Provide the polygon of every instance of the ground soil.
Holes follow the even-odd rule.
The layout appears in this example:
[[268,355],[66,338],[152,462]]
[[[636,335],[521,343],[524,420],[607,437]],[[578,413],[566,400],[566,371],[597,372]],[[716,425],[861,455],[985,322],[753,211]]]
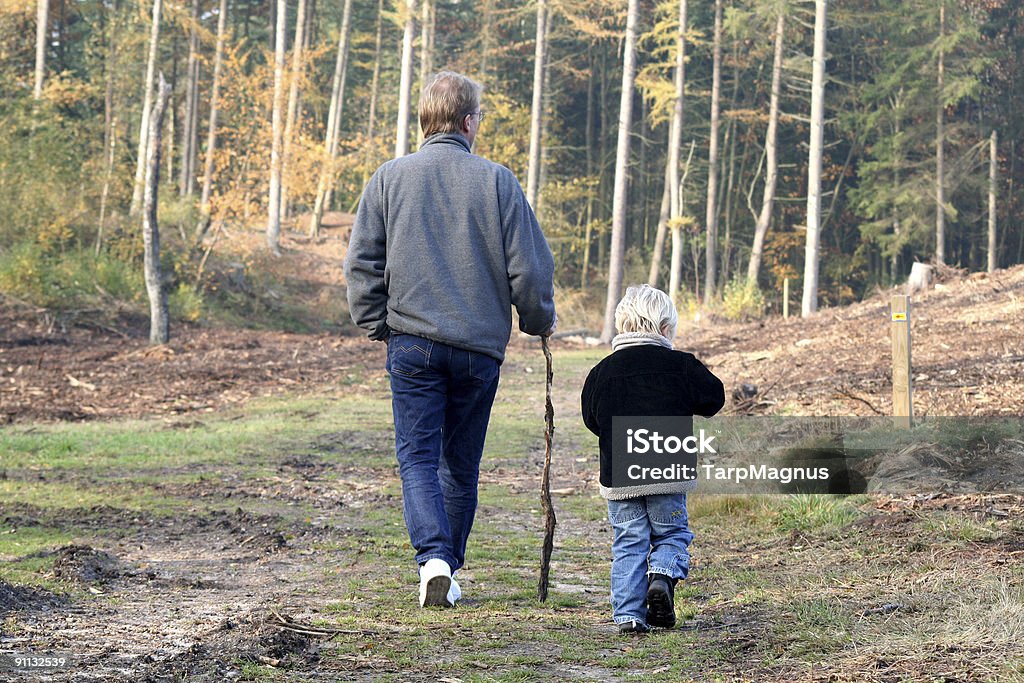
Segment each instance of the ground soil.
[[[52,314],[8,302],[0,294],[0,422],[102,419],[211,411],[275,393],[311,392],[336,384],[347,372],[383,364],[383,346],[366,340],[347,321],[338,321],[338,333],[305,335],[217,326],[177,325],[169,345],[149,346],[145,320],[122,317],[117,327],[80,320],[60,325]],[[808,318],[772,318],[751,322],[726,322],[706,313],[700,322],[682,320],[677,346],[695,352],[724,382],[734,397],[730,411],[800,415],[891,415],[891,354],[889,305],[892,289],[853,305],[819,311]],[[1024,409],[1024,275],[1024,265],[1010,269],[953,278],[914,295],[911,314],[915,412],[921,415],[1017,415]],[[302,273],[310,295],[337,286],[342,276],[339,266],[345,229],[314,241],[292,242],[278,270]],[[572,336],[554,342],[563,346],[582,345],[582,337]],[[743,383],[757,387],[753,397],[742,394]],[[531,345],[533,341],[515,337],[513,345]],[[572,321],[562,321],[563,328],[572,328]]]
[[[319,609],[320,570],[364,571],[366,558],[328,549],[368,533],[362,526],[343,524],[368,506],[400,506],[383,488],[394,485],[395,474],[353,473],[359,487],[342,488],[317,481],[328,465],[310,454],[283,452],[268,464],[272,472],[258,477],[224,476],[183,483],[92,482],[88,473],[47,473],[83,485],[132,487],[194,500],[227,502],[225,509],[187,508],[167,517],[102,505],[54,510],[26,504],[0,504],[0,531],[32,526],[82,534],[95,529],[94,546],[84,541],[54,549],[52,578],[112,600],[82,601],[35,587],[0,584],[0,617],[15,627],[0,629],[0,650],[37,649],[76,654],[74,673],[53,675],[50,680],[220,681],[240,678],[245,663],[277,666],[303,680],[315,670],[324,680],[431,680],[412,669],[399,670],[378,652],[404,627],[383,622],[373,631],[339,634],[369,643],[357,654],[332,657],[330,672],[319,668],[319,653],[336,634],[307,628]],[[342,325],[338,333],[305,335],[201,325],[177,325],[170,345],[149,346],[144,321],[128,317],[98,324],[67,320],[0,298],[0,424],[164,416],[184,430],[198,424],[200,416],[273,394],[315,393],[336,388],[344,378],[382,372],[384,349]],[[726,411],[815,415],[869,415],[890,413],[888,291],[863,302],[808,317],[731,323],[706,318],[698,324],[683,320],[677,345],[697,353],[725,382],[730,395],[746,382],[758,388],[731,400]],[[961,277],[915,297],[912,313],[916,402],[923,414],[1020,415],[1024,399],[1024,266],[983,277]],[[765,643],[771,625],[754,610],[727,605],[705,610],[681,628],[703,632],[704,644],[732,654],[714,672],[725,680],[935,680],[985,680],[971,673],[976,652],[936,652],[933,663],[918,657],[908,672],[899,661],[866,661],[860,675],[852,664],[818,672],[783,662],[746,670],[744,662],[771,661]],[[876,498],[856,529],[895,555],[904,551],[904,528],[937,509],[975,515],[980,519],[1019,520],[1024,508],[1019,496]],[[300,241],[295,235],[286,245],[284,268],[300,263],[321,285],[338,286],[337,242]],[[779,549],[709,538],[702,549],[709,561],[770,572]],[[1021,565],[1024,543],[1018,529],[956,562],[962,572]],[[603,618],[606,600],[562,570],[555,591],[584,594],[596,621]],[[608,535],[605,522],[570,518],[563,534],[594,540]],[[559,673],[587,680],[621,680],[621,673],[591,662]],[[500,473],[512,494],[533,495],[534,473]],[[786,552],[825,554],[824,546],[795,533]],[[370,435],[325,434],[320,451]],[[497,638],[532,625],[496,623],[486,637]],[[545,658],[552,653],[517,648],[511,644],[509,656]],[[559,411],[574,409],[575,395],[566,388]],[[570,337],[554,342],[565,349],[588,343]],[[506,513],[505,526],[515,530],[523,521]],[[512,348],[532,348],[532,340],[515,338]],[[487,507],[480,514],[500,518],[503,511]],[[865,603],[864,615],[887,608]],[[594,629],[582,638],[610,637]],[[11,477],[41,476],[32,472],[10,472]]]

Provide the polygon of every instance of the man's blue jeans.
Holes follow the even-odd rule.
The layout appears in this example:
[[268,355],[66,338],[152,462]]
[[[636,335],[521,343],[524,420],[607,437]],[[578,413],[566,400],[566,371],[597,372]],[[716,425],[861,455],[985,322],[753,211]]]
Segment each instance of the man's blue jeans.
[[491,409],[499,379],[499,363],[495,358],[413,335],[393,334],[388,341],[387,370],[390,374],[397,455],[402,482],[404,517],[417,562],[421,565],[433,557],[447,561],[453,571],[463,566],[467,541],[476,512],[479,469]]
[[688,576],[690,556],[687,549],[694,537],[688,526],[686,493],[647,496],[622,500],[608,500],[608,516],[614,532],[612,550],[613,556],[611,574],[611,600],[614,620],[617,624],[634,620],[647,624],[646,599],[649,573],[657,573],[678,579],[684,579]]

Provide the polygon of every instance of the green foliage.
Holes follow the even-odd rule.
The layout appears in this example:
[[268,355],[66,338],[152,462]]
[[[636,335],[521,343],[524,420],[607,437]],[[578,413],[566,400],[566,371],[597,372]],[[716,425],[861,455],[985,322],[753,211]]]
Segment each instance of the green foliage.
[[70,241],[86,222],[85,187],[93,166],[83,162],[83,145],[87,145],[91,125],[84,126],[70,118],[65,118],[57,108],[45,101],[34,109],[27,98],[4,101],[0,97],[0,214],[5,218],[0,224],[0,246],[8,246],[29,237],[54,245],[61,245]]
[[727,284],[724,290],[722,300],[722,313],[728,320],[744,320],[760,318],[764,315],[765,305],[764,296],[756,283],[750,282],[744,277],[736,277]]
[[182,283],[168,295],[168,304],[170,316],[174,319],[196,322],[203,318],[205,307],[203,297],[190,285]]
[[77,249],[59,253],[50,253],[37,243],[24,242],[0,253],[0,291],[36,305],[59,310],[108,307],[114,302],[139,304],[144,298],[144,286],[141,268],[103,253],[97,256],[91,250]]

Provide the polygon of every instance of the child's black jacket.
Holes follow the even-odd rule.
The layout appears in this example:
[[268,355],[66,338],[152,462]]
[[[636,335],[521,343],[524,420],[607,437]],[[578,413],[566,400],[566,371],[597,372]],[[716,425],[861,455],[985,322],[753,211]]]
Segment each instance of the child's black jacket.
[[[617,416],[712,416],[722,408],[725,400],[722,382],[691,354],[655,345],[643,345],[624,348],[610,354],[591,370],[585,382],[581,397],[582,414],[586,426],[599,437],[601,494],[608,498],[625,498],[649,494],[655,491],[628,491],[611,488],[612,436],[612,417]],[[694,482],[681,482],[673,484],[657,484],[658,487],[690,489]],[[676,491],[660,490],[656,493],[668,493]]]

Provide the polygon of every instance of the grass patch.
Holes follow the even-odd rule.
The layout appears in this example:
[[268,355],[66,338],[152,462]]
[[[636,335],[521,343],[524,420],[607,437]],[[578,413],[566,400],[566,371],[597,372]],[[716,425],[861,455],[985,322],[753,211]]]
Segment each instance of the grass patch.
[[856,510],[843,497],[819,494],[795,494],[785,498],[783,502],[776,507],[776,524],[779,529],[786,531],[811,532],[840,528],[852,522],[857,516]]

